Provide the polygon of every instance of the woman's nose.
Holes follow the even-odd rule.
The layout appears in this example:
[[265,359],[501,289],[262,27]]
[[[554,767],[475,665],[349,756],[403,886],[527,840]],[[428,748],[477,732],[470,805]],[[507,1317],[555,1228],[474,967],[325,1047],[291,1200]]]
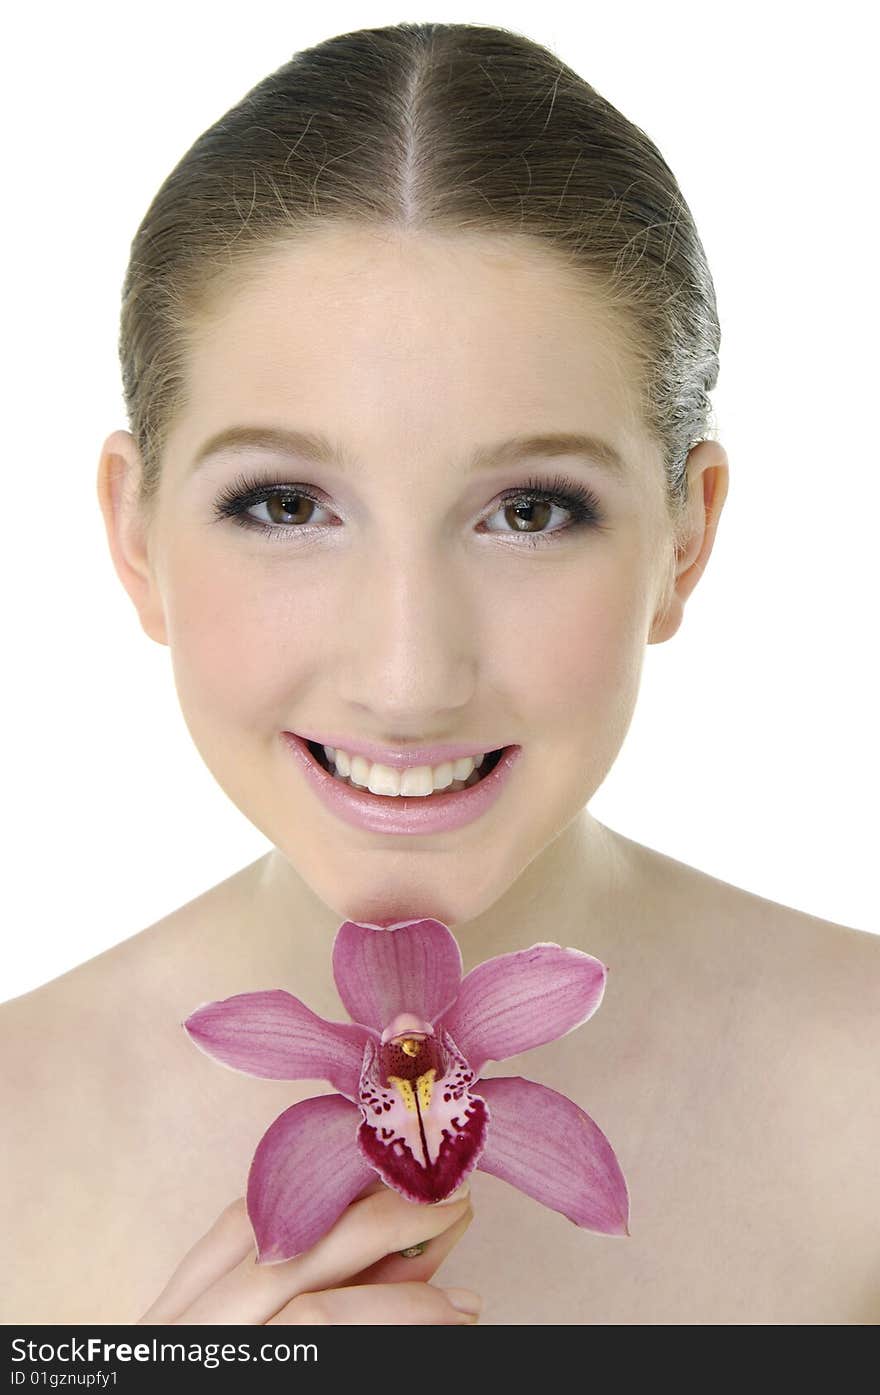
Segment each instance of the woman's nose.
[[346,679],[349,701],[373,708],[387,732],[430,734],[437,730],[437,713],[470,704],[477,678],[482,642],[476,608],[463,583],[439,558],[418,554],[410,546],[375,559],[357,587],[344,622],[337,627],[337,638],[344,633],[347,653],[339,656]]

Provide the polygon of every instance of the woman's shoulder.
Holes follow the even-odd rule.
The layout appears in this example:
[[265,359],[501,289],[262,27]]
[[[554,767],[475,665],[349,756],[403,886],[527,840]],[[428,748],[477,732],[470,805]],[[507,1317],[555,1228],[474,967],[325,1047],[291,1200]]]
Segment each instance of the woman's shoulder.
[[[229,1127],[228,1095],[236,1103],[234,1072],[207,1072],[208,1060],[192,1048],[179,1024],[197,1004],[178,976],[180,947],[204,932],[204,916],[184,906],[92,959],[33,990],[0,1004],[0,1115],[5,1121],[0,1156],[0,1230],[20,1262],[0,1304],[0,1321],[81,1321],[90,1312],[135,1311],[145,1300],[140,1293],[109,1295],[105,1276],[126,1274],[126,1234],[135,1234],[149,1250],[149,1227],[138,1215],[157,1207],[171,1230],[171,1248],[193,1220],[176,1212],[195,1206],[200,1198],[174,1177],[180,1161],[169,1140],[186,1153],[202,1128],[220,1159],[225,1152],[210,1125],[211,1111]],[[234,1196],[246,1169],[226,1138],[231,1161],[214,1186],[204,1187],[216,1212]],[[248,1113],[267,1108],[258,1091],[242,1092],[243,1133],[259,1138],[261,1117],[253,1123]],[[78,1273],[80,1286],[74,1293],[63,1275]],[[173,1260],[157,1241],[159,1267]],[[144,1279],[140,1270],[132,1270],[131,1284]],[[51,1274],[46,1273],[45,1256],[52,1254]],[[85,1275],[82,1254],[91,1256]]]
[[696,1011],[699,998],[710,1015],[737,1023],[745,1035],[750,1032],[754,1050],[796,1062],[819,1107],[837,1108],[840,1124],[848,1109],[853,1113],[845,1132],[874,1129],[873,1143],[880,1147],[880,934],[838,923],[763,897],[641,845],[636,845],[642,904],[651,904],[652,929],[662,943],[665,937],[670,946],[671,973],[687,978],[687,1001]]
[[197,960],[209,976],[213,968],[210,937],[221,932],[227,920],[239,926],[247,910],[247,899],[262,864],[262,859],[245,867],[98,954],[28,992],[0,1004],[0,1040],[26,1066],[34,1051],[46,1056],[56,1044],[67,1053],[71,1044],[68,1033],[73,1032],[81,1049],[94,1040],[101,1041],[104,1030],[132,1022],[154,1010],[156,994],[166,1004],[179,996],[187,1011],[192,1009],[184,989],[178,989],[184,966]]
[[127,1037],[135,1031],[149,992],[149,971],[160,922],[29,991],[0,1004],[0,1057],[13,1068],[3,1072],[3,1089],[31,1095],[61,1082],[69,1084],[77,1074],[100,1075],[107,1062],[108,1037],[115,1038],[117,1060]]
[[[46,1276],[46,1256],[52,1254],[52,1272],[82,1273],[78,1255],[87,1250],[101,1204],[99,1192],[113,1163],[106,1146],[109,1124],[123,1099],[113,1086],[114,1074],[126,1072],[124,1030],[113,1040],[107,1030],[115,1008],[103,995],[104,968],[90,962],[0,1005],[0,1111],[5,1122],[0,1157],[0,1229],[16,1262],[4,1293],[2,1321],[46,1321],[45,1292],[56,1281]],[[116,1003],[117,1020],[125,1021],[125,1009]],[[63,1305],[49,1311],[65,1312]]]
[[[880,1321],[880,1247],[877,1240],[876,1159],[880,1150],[880,935],[799,911],[639,846],[631,851],[657,954],[624,962],[609,982],[607,1041],[615,1043],[614,1009],[623,1020],[623,1050],[613,1057],[617,1075],[599,1099],[613,1138],[629,1144],[629,1158],[679,1156],[683,1129],[698,1167],[686,1171],[695,1189],[688,1214],[716,1227],[730,1266],[739,1244],[743,1264],[730,1280],[746,1292],[748,1250],[757,1243],[778,1313],[826,1313],[825,1321]],[[655,1098],[671,1111],[667,1126],[645,1131],[637,1104]],[[595,1098],[602,1051],[591,1063],[590,1094]]]
[[643,901],[649,896],[652,907],[667,927],[673,920],[692,944],[702,942],[714,949],[723,940],[737,955],[755,954],[755,963],[807,978],[822,973],[829,989],[837,985],[854,993],[876,991],[876,975],[880,969],[880,923],[876,932],[861,930],[811,914],[761,896],[648,847],[617,837],[626,848],[630,865],[637,869],[633,880]]
[[191,1008],[178,986],[179,968],[193,926],[199,922],[198,897],[100,953],[33,989],[0,1004],[0,1057],[5,1065],[0,1077],[0,1105],[8,1117],[11,1108],[26,1134],[37,1114],[62,1118],[69,1110],[85,1108],[93,1095],[98,1118],[107,1113],[99,1104],[120,1084],[126,1071],[132,1078],[157,1044],[157,1008],[162,1005],[162,1021],[181,1004],[184,1017]]
[[150,1038],[150,994],[139,971],[148,955],[151,928],[29,991],[0,1004],[0,1057],[5,1065],[0,1077],[0,1108],[5,1119],[16,1121],[8,1135],[3,1167],[38,1169],[44,1161],[58,1168],[60,1140],[67,1148],[65,1170],[72,1175],[78,1155],[88,1147],[88,1138],[98,1141],[126,1076],[133,1080],[138,1061],[143,1059],[142,1044]]
[[[680,916],[686,962],[717,990],[706,996],[723,1022],[744,1042],[743,1065],[765,1077],[767,1108],[798,1121],[797,1169],[812,1175],[815,1196],[833,1197],[841,1227],[847,1214],[853,1241],[867,1248],[874,1275],[880,1259],[874,1227],[863,1224],[872,1208],[876,1220],[876,1158],[880,1152],[880,934],[816,916],[750,892],[654,853],[653,872]],[[880,1316],[880,1294],[875,1276],[875,1318]]]

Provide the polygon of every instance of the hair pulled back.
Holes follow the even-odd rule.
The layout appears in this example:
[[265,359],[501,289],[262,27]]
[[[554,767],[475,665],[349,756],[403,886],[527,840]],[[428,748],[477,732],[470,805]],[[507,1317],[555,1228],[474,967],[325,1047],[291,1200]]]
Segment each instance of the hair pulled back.
[[298,53],[259,83],[196,140],[158,189],[133,239],[122,292],[119,350],[128,423],[143,459],[139,501],[149,514],[158,491],[163,452],[171,425],[187,399],[187,362],[204,318],[259,265],[260,256],[308,231],[334,225],[483,233],[535,239],[617,311],[640,371],[637,389],[646,429],[662,450],[669,513],[676,522],[687,499],[686,459],[689,449],[709,432],[720,337],[714,289],[702,243],[674,175],[649,137],[548,49],[513,31],[491,26],[423,22],[364,29],[339,35]]

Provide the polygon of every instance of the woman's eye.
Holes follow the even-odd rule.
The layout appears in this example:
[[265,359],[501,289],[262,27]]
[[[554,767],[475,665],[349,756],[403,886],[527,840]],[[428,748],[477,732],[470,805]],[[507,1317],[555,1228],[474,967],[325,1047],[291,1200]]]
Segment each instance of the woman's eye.
[[519,495],[502,503],[490,518],[499,516],[503,518],[504,526],[500,528],[488,528],[487,531],[504,533],[511,532],[527,536],[534,536],[549,532],[561,531],[558,516],[554,527],[550,526],[554,513],[572,514],[572,507],[567,507],[565,501]]
[[[501,516],[503,526],[496,528],[488,527],[486,531],[504,536],[515,536],[534,546],[554,543],[586,531],[604,532],[606,528],[604,509],[594,491],[583,483],[559,475],[547,482],[532,478],[520,489],[508,492],[490,517]],[[559,514],[568,516],[568,521],[559,522]]]
[[[528,544],[537,545],[584,528],[604,531],[604,516],[600,502],[591,489],[581,483],[558,477],[550,482],[530,481],[520,489],[508,492],[485,519],[485,531],[491,534],[522,539]],[[236,524],[262,532],[266,537],[289,538],[299,532],[309,534],[325,525],[318,515],[332,512],[304,487],[274,484],[241,477],[221,494],[214,507],[215,519],[231,518]],[[501,520],[499,526],[489,526],[494,518]],[[254,512],[259,509],[266,511],[262,518]]]
[[[308,531],[323,520],[315,520],[315,513],[330,513],[328,509],[302,487],[266,483],[242,476],[220,494],[213,508],[215,522],[230,518],[237,525],[255,530],[267,536],[285,536],[300,531]],[[255,510],[265,510],[262,517]]]
[[266,523],[271,526],[283,529],[295,530],[312,525],[315,521],[314,515],[316,510],[321,511],[322,507],[316,500],[306,493],[296,490],[273,490],[264,500],[250,506],[254,508],[265,508],[268,517],[262,520],[258,517],[253,521]]

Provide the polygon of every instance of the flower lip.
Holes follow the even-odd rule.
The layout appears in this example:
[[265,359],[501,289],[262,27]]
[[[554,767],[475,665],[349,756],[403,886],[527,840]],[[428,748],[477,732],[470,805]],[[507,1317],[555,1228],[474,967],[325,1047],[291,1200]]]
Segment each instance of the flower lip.
[[386,748],[370,742],[299,731],[291,734],[299,736],[303,740],[345,751],[348,755],[360,755],[372,762],[399,769],[421,766],[434,766],[466,757],[476,757],[496,751],[506,751],[514,746],[493,747],[476,742],[468,744],[439,744],[430,746]]

